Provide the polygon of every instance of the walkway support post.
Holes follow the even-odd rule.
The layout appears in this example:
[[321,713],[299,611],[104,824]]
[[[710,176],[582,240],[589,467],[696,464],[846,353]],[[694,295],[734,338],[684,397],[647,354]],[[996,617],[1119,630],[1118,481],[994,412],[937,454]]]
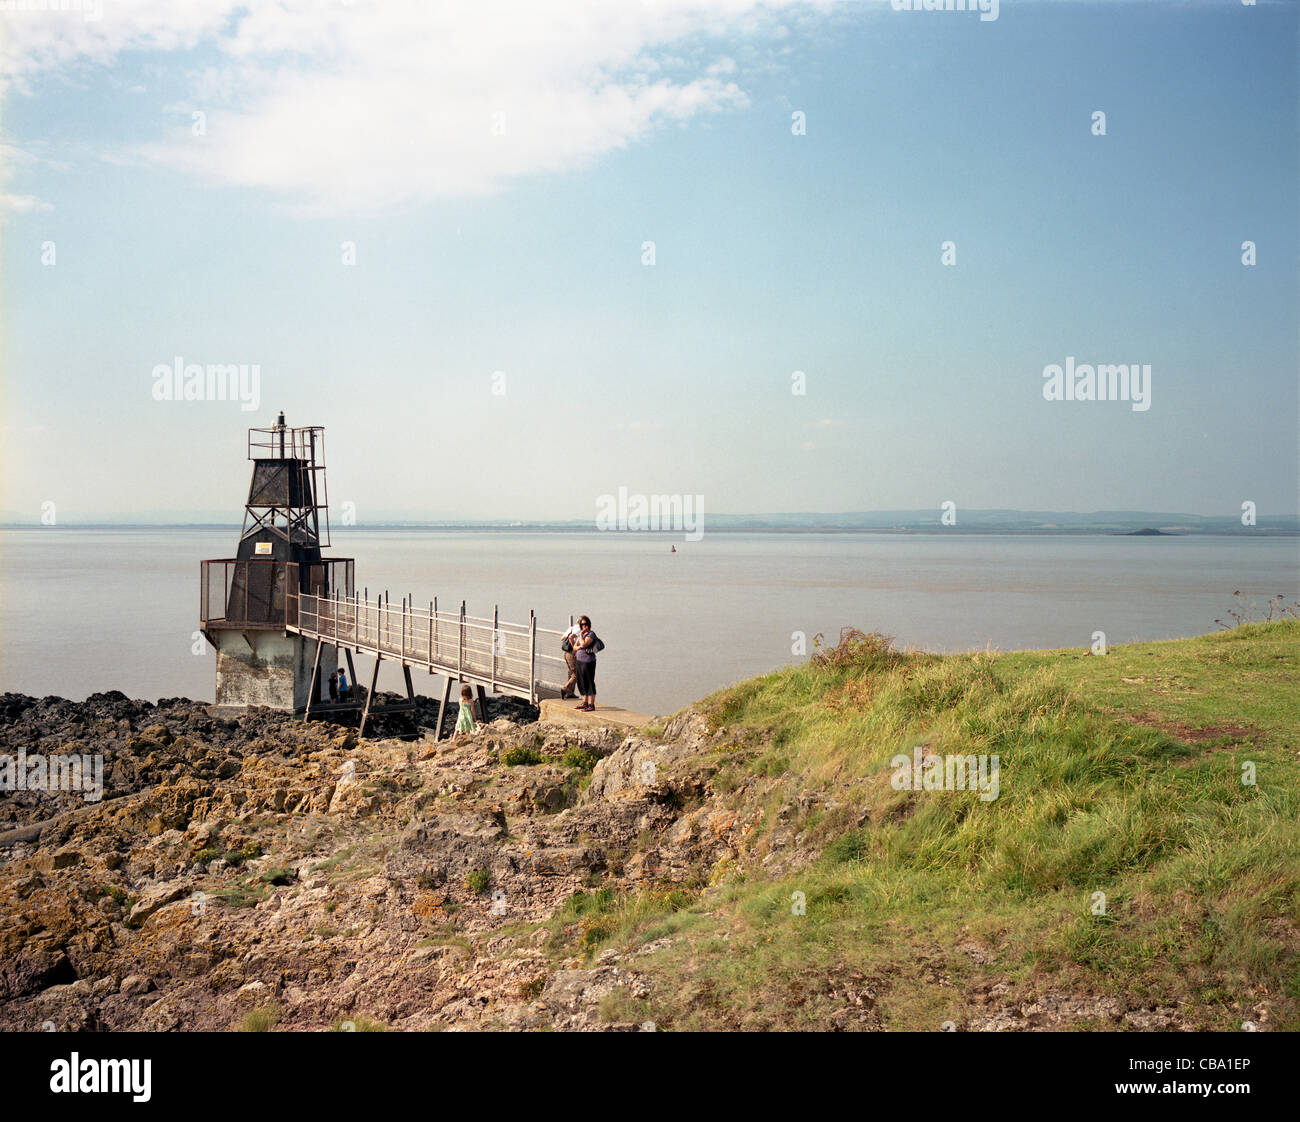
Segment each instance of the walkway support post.
[[344,653],[348,668],[350,687],[350,691],[355,692],[359,687],[359,681],[356,674],[354,663],[352,655],[352,650],[348,648],[344,648]]
[[323,643],[323,639],[318,639],[314,659],[311,680],[304,715],[304,721],[309,720],[313,703],[318,695],[319,689],[319,674]]
[[380,661],[380,657],[376,653],[370,687],[366,699],[359,730],[358,736],[363,738],[368,716],[375,691]]
[[452,687],[452,680],[449,674],[444,677],[444,686],[441,701],[439,708],[438,722],[435,737],[435,742],[441,739],[445,716]]

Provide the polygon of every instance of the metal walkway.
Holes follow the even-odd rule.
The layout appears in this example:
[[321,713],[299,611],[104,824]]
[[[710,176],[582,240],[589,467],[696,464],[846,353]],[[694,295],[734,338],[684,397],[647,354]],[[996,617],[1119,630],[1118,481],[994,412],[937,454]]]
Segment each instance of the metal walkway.
[[[562,632],[539,628],[531,611],[527,624],[501,621],[495,608],[493,619],[467,616],[464,601],[457,612],[438,611],[436,598],[427,608],[414,606],[408,597],[393,607],[384,596],[373,601],[359,596],[330,598],[303,593],[292,595],[284,629],[318,642],[311,696],[317,698],[320,651],[325,645],[374,657],[375,665],[362,719],[364,725],[382,659],[402,665],[409,701],[414,704],[410,668],[418,668],[446,678],[442,706],[444,713],[453,680],[476,686],[481,700],[487,691],[519,697],[537,706],[542,699],[558,697],[569,672],[560,651]],[[330,707],[313,702],[308,705],[307,715]]]

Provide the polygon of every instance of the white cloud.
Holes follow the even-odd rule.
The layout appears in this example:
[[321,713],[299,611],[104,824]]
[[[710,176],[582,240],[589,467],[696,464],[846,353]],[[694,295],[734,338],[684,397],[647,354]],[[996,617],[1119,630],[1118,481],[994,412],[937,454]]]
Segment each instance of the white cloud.
[[[183,52],[203,46],[203,61],[183,53],[169,62],[183,68],[192,98],[172,135],[140,146],[137,156],[214,182],[273,191],[293,206],[316,212],[371,210],[416,200],[490,193],[521,177],[579,168],[660,128],[746,106],[735,47],[774,44],[800,16],[830,9],[838,0],[360,0],[217,0],[180,4],[170,0],[114,0],[99,21],[84,21],[59,12],[15,18],[0,61],[20,92],[33,89],[40,77],[88,66],[120,66],[123,52]],[[192,111],[207,115],[202,137],[190,131]]]
[[6,190],[18,170],[44,166],[59,169],[67,168],[64,163],[0,140],[0,220],[11,214],[26,214],[53,211],[54,205],[34,194],[10,192]]
[[5,193],[0,193],[0,214],[9,213],[16,213],[20,214],[50,211],[53,210],[53,205],[33,195],[24,195]]

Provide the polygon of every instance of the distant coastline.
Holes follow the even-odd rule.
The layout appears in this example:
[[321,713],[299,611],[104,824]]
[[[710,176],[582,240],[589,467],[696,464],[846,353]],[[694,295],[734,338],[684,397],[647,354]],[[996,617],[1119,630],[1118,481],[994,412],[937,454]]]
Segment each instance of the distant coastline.
[[[1176,512],[1106,511],[1086,513],[959,509],[955,525],[942,525],[939,510],[919,510],[829,514],[808,512],[747,515],[713,514],[704,516],[703,527],[708,533],[823,534],[899,534],[1076,536],[1093,535],[1168,536],[1200,535],[1246,537],[1300,535],[1300,517],[1293,515],[1260,515],[1255,526],[1243,526],[1238,515],[1196,515]],[[420,520],[388,518],[345,527],[333,521],[332,531],[339,538],[353,532],[423,532],[596,534],[610,532],[597,527],[594,520]],[[177,530],[238,532],[239,522],[227,519],[150,519],[124,518],[118,521],[62,522],[55,529],[114,531]],[[30,521],[0,521],[0,530],[47,529],[35,518]],[[678,537],[681,531],[663,530],[620,531]]]

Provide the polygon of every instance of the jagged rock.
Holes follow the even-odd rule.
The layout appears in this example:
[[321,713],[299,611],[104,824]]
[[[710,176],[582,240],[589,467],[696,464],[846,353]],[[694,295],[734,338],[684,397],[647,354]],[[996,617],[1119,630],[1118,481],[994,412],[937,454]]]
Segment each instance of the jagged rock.
[[120,995],[127,997],[144,994],[155,988],[152,980],[141,974],[132,974],[122,979],[118,991]]
[[[1059,1030],[1072,1028],[1084,1022],[1096,1025],[1116,1026],[1123,1020],[1136,1027],[1148,1027],[1140,1023],[1145,1011],[1127,1012],[1119,1000],[1111,996],[1049,992],[1011,1006],[1005,1005],[989,1013],[973,1017],[967,1027],[971,1031]],[[1158,1025],[1153,1021],[1149,1027],[1171,1027],[1174,1019],[1170,1016],[1167,1021]],[[1005,993],[1007,987],[1003,984],[998,992]],[[1131,1016],[1138,1018],[1130,1021]]]
[[138,926],[164,906],[190,894],[193,886],[189,879],[154,886],[146,890],[131,909],[128,919],[131,924]]
[[[558,931],[550,921],[577,892],[634,890],[697,876],[717,860],[750,858],[745,842],[766,796],[761,784],[734,789],[727,805],[711,796],[713,741],[699,713],[680,715],[663,742],[602,728],[542,729],[527,706],[490,702],[491,723],[463,743],[392,741],[264,710],[217,719],[196,703],[172,699],[153,705],[106,693],[81,703],[0,695],[0,752],[6,745],[76,743],[105,755],[105,800],[88,809],[79,796],[0,800],[0,828],[40,823],[39,836],[0,849],[0,1027],[29,1030],[48,1019],[62,1028],[128,1030],[232,1030],[257,1005],[277,1003],[285,1028],[320,1029],[345,1016],[379,1018],[395,1028],[637,1029],[632,1021],[600,1019],[600,1002],[613,992],[644,1001],[646,981],[618,964],[630,952],[620,947],[587,972],[578,958],[556,975],[554,961],[580,944],[583,922]],[[508,768],[500,758],[514,746],[536,750],[544,762]],[[436,719],[436,702],[415,714],[426,728]],[[598,761],[588,778],[589,758],[564,760],[577,747]]]
[[138,1030],[146,1032],[163,1032],[172,1031],[182,1026],[182,1017],[169,999],[164,996],[152,1004],[143,1012],[137,1024]]
[[666,765],[684,754],[683,749],[633,736],[626,739],[621,746],[610,755],[598,762],[593,770],[590,783],[583,795],[583,802],[620,798],[648,798],[664,789],[660,771]]
[[638,974],[613,965],[606,965],[588,969],[560,971],[548,978],[540,999],[543,1005],[555,1015],[555,1027],[572,1031],[602,1027],[599,1016],[599,1007],[604,1000],[619,989],[625,989],[630,997],[637,999],[648,997],[650,991],[643,978]]
[[235,992],[236,1003],[245,1006],[257,1006],[265,1003],[274,997],[274,991],[264,981],[254,980],[243,985]]
[[696,751],[705,745],[713,737],[707,719],[695,709],[687,709],[673,717],[664,725],[663,739],[668,742],[682,745],[691,751]]
[[7,999],[35,992],[75,979],[75,973],[65,951],[59,948],[47,947],[34,947],[13,960],[0,966],[0,999]]

